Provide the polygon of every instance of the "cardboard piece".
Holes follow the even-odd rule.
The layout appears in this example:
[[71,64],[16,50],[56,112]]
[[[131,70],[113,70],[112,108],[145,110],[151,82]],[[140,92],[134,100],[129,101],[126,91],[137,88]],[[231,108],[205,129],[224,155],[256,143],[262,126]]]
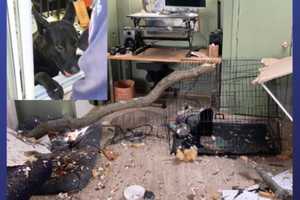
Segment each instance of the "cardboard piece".
[[277,175],[272,178],[281,188],[289,191],[290,192],[294,191],[293,190],[293,175],[291,171],[292,170],[289,170],[285,171]]
[[210,46],[209,44],[208,52],[209,50],[208,57],[213,58],[218,58],[219,56],[219,45],[211,44]]
[[26,155],[26,152],[37,152],[43,154],[47,154],[52,152],[45,146],[39,143],[33,143],[29,141],[24,141],[18,137],[16,132],[13,130],[8,128],[7,131],[7,166],[12,167],[10,166],[15,166],[24,165],[26,162],[32,160],[30,159],[33,159]]
[[84,0],[76,0],[78,1],[74,1],[73,4],[75,9],[76,15],[78,19],[79,23],[81,27],[86,28],[89,26],[90,20],[87,10],[87,8],[86,4]]
[[266,58],[261,61],[264,67],[260,69],[260,72],[258,76],[255,80],[253,80],[252,84],[262,84],[269,81],[286,76],[293,73],[293,61],[292,57],[285,57],[287,58],[280,59]]

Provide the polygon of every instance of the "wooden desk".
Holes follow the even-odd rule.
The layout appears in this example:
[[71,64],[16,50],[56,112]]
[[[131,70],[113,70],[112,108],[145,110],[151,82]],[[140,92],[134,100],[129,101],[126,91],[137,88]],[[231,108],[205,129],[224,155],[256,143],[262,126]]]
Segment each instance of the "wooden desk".
[[188,50],[184,49],[168,48],[151,48],[147,49],[143,52],[137,55],[108,55],[108,59],[110,60],[121,61],[125,61],[146,62],[152,62],[173,63],[187,63],[192,62],[202,64],[207,63],[214,64],[218,64],[221,62],[221,58],[212,58],[208,57],[208,51],[206,50],[201,50],[195,53],[200,56],[198,57],[186,57]]
[[200,50],[199,52],[195,52],[195,55],[196,53],[198,57],[186,57],[187,54],[189,50],[185,49],[173,48],[151,48],[147,49],[143,52],[137,55],[112,55],[108,54],[109,64],[109,76],[110,90],[111,100],[114,101],[112,73],[112,68],[111,61],[117,61],[140,62],[151,62],[170,63],[187,64],[191,63],[196,64],[203,64],[207,63],[212,64],[217,64],[221,63],[221,58],[212,58],[208,57],[208,50]]

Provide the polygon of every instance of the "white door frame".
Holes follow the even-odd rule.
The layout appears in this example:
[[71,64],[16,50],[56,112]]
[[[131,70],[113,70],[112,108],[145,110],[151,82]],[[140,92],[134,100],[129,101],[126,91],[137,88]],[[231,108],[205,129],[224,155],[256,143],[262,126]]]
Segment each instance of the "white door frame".
[[31,0],[8,0],[7,3],[7,13],[8,28],[11,39],[11,43],[13,62],[13,66],[9,66],[14,68],[14,79],[17,90],[16,92],[17,96],[15,97],[19,100],[30,99],[34,99],[34,67],[33,58],[32,25],[32,15],[31,11],[32,7]]

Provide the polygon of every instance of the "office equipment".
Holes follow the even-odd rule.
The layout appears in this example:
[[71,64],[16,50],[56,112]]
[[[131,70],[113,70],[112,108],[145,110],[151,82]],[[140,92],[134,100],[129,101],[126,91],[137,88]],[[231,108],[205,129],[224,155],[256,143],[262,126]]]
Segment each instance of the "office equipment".
[[181,11],[192,11],[196,12],[197,10],[197,9],[201,8],[206,7],[206,0],[183,0],[185,1],[179,0],[165,0],[165,10],[170,11],[176,12]]
[[[139,47],[134,52],[134,54],[138,54],[142,52],[146,49],[154,45],[153,43],[164,40],[171,41],[183,41],[188,42],[189,51],[187,55],[188,57],[191,56],[192,48],[193,33],[195,29],[198,18],[198,14],[194,13],[171,13],[167,14],[157,13],[146,13],[143,12],[139,13],[132,14],[128,16],[133,22],[136,33],[140,34],[138,39],[142,40]],[[165,21],[175,22],[177,23],[165,23]]]
[[165,1],[163,0],[142,0],[143,4],[143,9],[147,12],[152,13],[150,12],[154,13],[158,13],[160,12],[164,9],[165,3]]
[[129,27],[125,27],[123,30],[123,43],[125,47],[129,47],[134,48],[135,44],[136,32],[134,28]]
[[130,27],[125,27],[123,30],[123,37],[122,41],[123,41],[122,45],[127,49],[134,52],[136,50],[140,47],[144,45],[144,43],[142,39],[141,38],[140,31],[138,29]]

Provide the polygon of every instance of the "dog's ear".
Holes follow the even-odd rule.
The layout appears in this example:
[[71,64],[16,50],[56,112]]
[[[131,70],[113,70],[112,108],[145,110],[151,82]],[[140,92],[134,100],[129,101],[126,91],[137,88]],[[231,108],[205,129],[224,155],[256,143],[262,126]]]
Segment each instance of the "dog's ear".
[[73,0],[68,0],[67,3],[68,1],[67,5],[66,12],[63,18],[63,20],[69,21],[69,22],[73,24],[75,20],[76,12],[75,14],[75,9],[73,4]]
[[32,8],[32,13],[34,16],[37,26],[39,33],[43,34],[44,33],[46,29],[49,24],[49,22],[45,19],[43,17],[35,8]]

